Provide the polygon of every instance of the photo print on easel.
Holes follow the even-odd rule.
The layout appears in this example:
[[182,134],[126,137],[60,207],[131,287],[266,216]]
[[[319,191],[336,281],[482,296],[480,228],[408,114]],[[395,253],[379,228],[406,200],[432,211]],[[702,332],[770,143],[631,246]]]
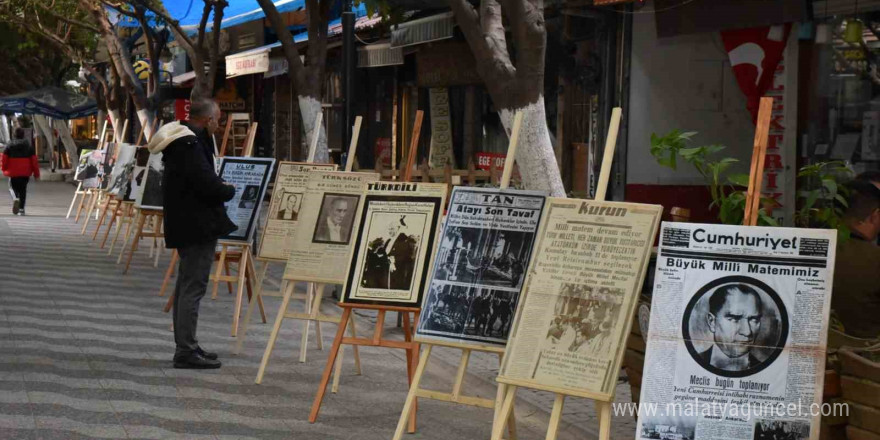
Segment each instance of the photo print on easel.
[[538,192],[476,188],[456,187],[453,191],[446,219],[434,263],[432,278],[422,306],[423,310],[416,336],[421,339],[503,346],[507,341],[535,240],[545,196]]
[[226,214],[238,226],[236,230],[222,237],[223,240],[249,241],[256,228],[259,213],[274,163],[274,159],[268,158],[234,157],[222,157],[219,177],[235,187],[236,192],[234,197],[225,203]]
[[306,189],[310,172],[318,170],[332,171],[336,169],[336,164],[311,164],[291,162],[278,162],[272,197],[269,207],[265,228],[262,233],[258,257],[280,261],[287,259],[294,244],[295,231],[304,216],[303,211]]
[[164,168],[164,164],[162,160],[162,153],[157,154],[150,154],[148,161],[145,168],[140,174],[142,185],[136,200],[135,206],[139,208],[154,209],[162,210],[164,205],[163,202],[164,198],[162,185],[163,181]]
[[379,180],[378,173],[360,173],[314,170],[307,174],[304,197],[300,205],[297,224],[294,237],[290,240],[287,262],[283,278],[287,280],[308,281],[322,283],[343,284],[346,275],[354,242],[352,228],[357,225],[366,185]]
[[100,185],[100,179],[103,168],[104,150],[83,150],[80,156],[80,159],[74,174],[74,180],[82,183],[82,189],[98,188]]
[[344,291],[343,302],[380,305],[419,307],[424,290],[446,194],[446,186],[442,184],[380,182],[369,184],[361,211],[360,226],[354,246],[350,267]]
[[139,199],[146,181],[147,174],[147,167],[151,154],[147,148],[139,146],[136,150],[135,155],[134,165],[128,191],[123,198],[124,201],[136,201]]
[[135,158],[137,146],[129,144],[120,144],[115,162],[108,179],[109,183],[108,190],[109,193],[116,196],[124,196],[128,191],[136,163]]

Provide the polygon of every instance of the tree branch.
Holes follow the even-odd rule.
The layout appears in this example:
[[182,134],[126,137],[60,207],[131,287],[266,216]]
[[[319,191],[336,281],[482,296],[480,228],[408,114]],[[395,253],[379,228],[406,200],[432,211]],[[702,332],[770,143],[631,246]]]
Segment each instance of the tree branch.
[[496,0],[482,0],[480,14],[465,0],[447,0],[458,24],[477,60],[478,69],[489,76],[501,75],[507,77],[512,76],[515,72],[508,52],[502,23],[500,6]]
[[257,0],[281,42],[282,48],[289,65],[289,73],[292,78],[297,78],[298,80],[294,82],[295,85],[300,83],[301,79],[304,78],[305,67],[300,58],[299,53],[293,40],[293,36],[287,28],[272,0]]

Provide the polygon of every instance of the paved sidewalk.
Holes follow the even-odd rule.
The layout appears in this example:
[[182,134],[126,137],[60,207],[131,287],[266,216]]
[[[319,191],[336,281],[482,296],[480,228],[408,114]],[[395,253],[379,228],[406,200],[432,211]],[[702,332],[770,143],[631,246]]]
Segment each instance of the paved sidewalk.
[[[0,287],[0,439],[154,438],[261,439],[391,439],[407,391],[404,355],[397,349],[362,349],[363,376],[354,376],[351,353],[347,350],[339,394],[327,394],[317,424],[308,424],[307,415],[328,353],[316,349],[312,333],[307,363],[298,363],[301,324],[286,321],[262,385],[253,383],[271,325],[252,324],[242,355],[232,355],[235,342],[230,333],[233,299],[222,285],[217,301],[203,300],[199,334],[202,345],[219,353],[224,367],[213,371],[189,371],[170,368],[173,343],[169,316],[161,311],[166,299],[157,295],[170,254],[164,254],[157,269],[147,257],[144,245],[135,257],[129,275],[88,237],[79,235],[81,225],[64,218],[75,187],[69,184],[50,182],[31,183],[26,217],[11,216],[9,196],[0,196],[0,261],[4,274]],[[404,439],[488,439],[492,411],[425,401],[419,407],[419,432]],[[520,390],[516,411],[520,439],[543,439],[552,398],[550,394]],[[560,439],[594,439],[597,423],[592,403],[579,399],[568,399]],[[464,388],[470,394],[495,397],[496,355],[474,354]],[[436,349],[424,385],[448,389],[460,355],[454,350]],[[613,419],[613,439],[633,439],[634,420],[622,417]],[[266,298],[266,311],[271,322],[277,312],[279,300]],[[328,349],[337,326],[324,325],[324,346]],[[618,401],[629,401],[629,387],[625,383],[618,387]],[[332,300],[324,302],[325,313],[340,313]],[[366,330],[370,325],[370,314],[364,313],[358,327]],[[272,268],[276,285],[282,267]],[[387,333],[400,335],[390,322]]]

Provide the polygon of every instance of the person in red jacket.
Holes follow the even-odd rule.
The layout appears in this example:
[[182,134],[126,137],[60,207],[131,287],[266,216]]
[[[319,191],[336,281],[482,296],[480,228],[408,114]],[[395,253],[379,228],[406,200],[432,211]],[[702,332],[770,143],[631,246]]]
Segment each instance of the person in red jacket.
[[30,142],[25,139],[25,134],[23,128],[16,128],[15,133],[15,140],[8,144],[0,159],[0,166],[5,176],[9,178],[10,193],[13,198],[13,205],[12,210],[14,215],[25,215],[25,206],[27,195],[27,187],[31,174],[38,180],[40,179],[40,170],[35,151]]

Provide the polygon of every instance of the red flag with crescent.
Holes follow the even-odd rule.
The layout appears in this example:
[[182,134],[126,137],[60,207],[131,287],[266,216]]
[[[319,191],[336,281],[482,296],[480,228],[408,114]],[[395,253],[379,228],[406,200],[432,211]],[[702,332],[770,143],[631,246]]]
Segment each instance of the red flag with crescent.
[[771,26],[721,31],[721,36],[738,84],[747,99],[747,108],[751,112],[753,121],[757,119],[759,101],[773,85],[774,75],[777,67],[781,61],[791,29],[791,23],[779,26]]

